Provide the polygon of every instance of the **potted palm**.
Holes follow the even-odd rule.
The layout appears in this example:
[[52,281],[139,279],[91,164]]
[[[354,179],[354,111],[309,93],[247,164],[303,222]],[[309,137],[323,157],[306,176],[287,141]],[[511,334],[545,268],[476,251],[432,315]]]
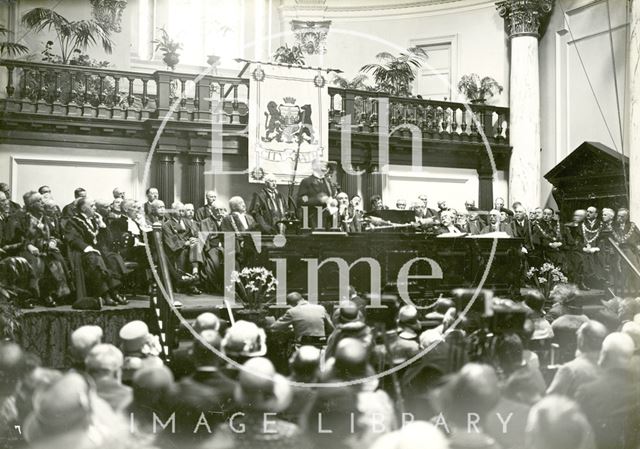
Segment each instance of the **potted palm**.
[[[0,56],[4,56],[5,54],[9,56],[16,56],[22,54],[28,53],[29,49],[24,45],[14,42],[6,41],[4,42],[0,42]],[[0,35],[4,36],[9,35],[9,31],[5,26],[0,25]]]
[[60,51],[60,64],[68,64],[76,52],[80,50],[84,51],[89,47],[95,45],[100,41],[101,45],[105,52],[111,54],[113,43],[110,36],[110,30],[104,27],[104,25],[94,20],[82,20],[72,21],[68,19],[51,9],[43,8],[34,8],[25,13],[22,17],[22,23],[30,30],[38,32],[54,28]]
[[156,44],[155,51],[163,51],[163,61],[170,70],[175,70],[175,66],[179,63],[180,55],[178,51],[182,49],[182,44],[172,39],[164,27],[159,28],[160,33],[160,37],[152,41],[152,43]]
[[286,44],[279,47],[275,52],[273,58],[275,62],[283,64],[294,65],[304,65],[305,63],[302,50],[299,46],[295,46],[290,47]]
[[503,87],[494,79],[487,76],[481,79],[479,75],[473,72],[472,74],[464,75],[460,80],[458,84],[458,91],[462,94],[472,103],[485,103],[486,100],[498,94],[502,93]]
[[372,73],[375,83],[376,90],[388,93],[397,96],[411,96],[412,84],[415,79],[417,71],[428,56],[425,50],[420,47],[409,47],[406,52],[402,52],[397,56],[387,52],[377,53],[376,58],[379,62],[365,65],[359,70],[364,73]]

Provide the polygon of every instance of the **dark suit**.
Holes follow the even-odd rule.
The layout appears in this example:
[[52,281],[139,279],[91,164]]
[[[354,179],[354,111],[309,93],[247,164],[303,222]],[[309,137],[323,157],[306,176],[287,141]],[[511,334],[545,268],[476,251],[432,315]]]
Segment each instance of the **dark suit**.
[[512,220],[510,224],[513,236],[519,238],[523,238],[523,245],[531,255],[534,249],[532,241],[532,227],[529,219],[525,217],[521,225],[516,219]]
[[62,216],[65,218],[70,218],[74,216],[77,212],[75,201],[75,200],[74,201],[66,205],[62,210]]
[[321,178],[311,175],[302,180],[299,186],[297,198],[298,207],[303,205],[312,206],[322,205],[318,199],[320,194],[324,193],[330,197],[335,197],[337,190],[328,177]]
[[628,369],[606,369],[599,375],[597,379],[578,388],[576,395],[576,400],[581,407],[591,425],[595,435],[596,444],[599,449],[637,449],[640,439],[640,379],[634,377],[632,370]]
[[254,193],[249,211],[256,220],[262,232],[266,234],[278,234],[278,229],[277,222],[283,220],[288,212],[288,203],[283,195],[277,190],[274,191],[264,188],[259,191]]
[[224,217],[221,222],[221,231],[226,232],[234,232],[236,235],[236,259],[239,267],[244,267],[252,264],[255,258],[257,251],[250,235],[244,233],[260,230],[254,218],[250,215],[245,213],[246,224],[243,223],[238,214],[234,212]]
[[318,212],[316,206],[325,206],[320,201],[321,194],[325,194],[330,197],[334,197],[337,193],[337,190],[328,177],[320,178],[312,175],[303,179],[300,184],[297,197],[297,207],[301,210],[300,215],[302,217],[304,207],[308,207],[309,227],[313,228],[317,228]]
[[465,227],[466,227],[465,232],[466,232],[472,235],[477,235],[481,233],[485,225],[480,219],[480,218],[475,219],[477,220],[468,220]]

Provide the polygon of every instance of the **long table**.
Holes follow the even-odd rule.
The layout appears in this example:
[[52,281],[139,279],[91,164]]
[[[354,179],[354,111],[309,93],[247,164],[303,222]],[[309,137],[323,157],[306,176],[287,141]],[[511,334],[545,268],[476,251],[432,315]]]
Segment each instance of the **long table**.
[[[319,264],[318,279],[320,299],[337,300],[340,270],[338,264],[326,260],[332,258],[340,258],[350,265],[360,258],[371,258],[373,263],[379,265],[381,271],[380,282],[383,291],[397,294],[399,283],[407,280],[412,299],[425,299],[449,294],[452,289],[461,287],[475,288],[481,285],[503,296],[511,295],[519,291],[522,275],[520,250],[523,239],[513,238],[488,238],[454,237],[440,238],[417,233],[385,233],[378,232],[352,234],[330,233],[287,236],[286,244],[281,247],[276,246],[272,237],[264,237],[259,263],[275,271],[276,265],[273,259],[286,259],[287,290],[309,291],[308,270],[315,260]],[[369,264],[361,261],[351,267],[349,281],[358,291],[370,292],[371,272]],[[438,264],[435,269],[427,260],[419,260],[413,263],[407,273],[409,277],[398,276],[402,267],[414,258],[427,258]],[[438,267],[442,270],[442,276],[438,275]],[[495,243],[495,253],[490,256]]]

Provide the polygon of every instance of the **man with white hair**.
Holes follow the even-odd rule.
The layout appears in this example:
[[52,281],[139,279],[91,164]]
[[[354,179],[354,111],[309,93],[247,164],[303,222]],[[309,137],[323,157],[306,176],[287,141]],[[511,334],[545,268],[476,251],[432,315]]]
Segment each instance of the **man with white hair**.
[[501,219],[500,211],[496,209],[492,209],[489,213],[489,223],[482,229],[481,234],[485,234],[495,232],[501,232],[506,233],[509,237],[513,236],[512,230],[509,224],[502,222]]
[[223,218],[221,224],[221,230],[224,232],[232,232],[236,234],[236,256],[238,264],[241,267],[249,265],[257,252],[252,239],[247,233],[259,230],[258,226],[254,218],[250,215],[246,213],[246,205],[244,199],[239,196],[231,197],[229,201],[230,214]]
[[198,241],[198,236],[196,230],[187,224],[184,218],[184,206],[181,202],[177,201],[172,204],[172,209],[170,212],[170,218],[163,223],[162,228],[163,240],[166,253],[170,263],[171,273],[174,281],[179,286],[186,284],[190,293],[196,294],[201,293],[196,286],[199,273],[199,266],[202,262],[202,257]]
[[254,193],[249,210],[251,214],[256,220],[262,233],[274,235],[274,234],[283,233],[284,229],[284,225],[279,222],[286,218],[289,211],[288,202],[282,194],[277,189],[277,181],[274,175],[267,173],[264,177],[264,188]]
[[27,260],[32,269],[34,276],[30,291],[48,307],[57,306],[56,301],[64,298],[70,294],[69,282],[65,263],[60,248],[62,244],[62,239],[55,236],[57,232],[45,215],[43,198],[39,192],[29,191],[23,195],[25,209],[15,213],[10,220],[9,232],[7,236],[7,243],[18,245],[22,248],[19,255]]
[[598,448],[615,449],[637,448],[640,441],[640,382],[633,375],[633,371],[630,363],[635,349],[633,340],[627,333],[616,332],[607,336],[603,342],[598,363],[602,370],[600,376],[595,380],[582,386],[577,390],[576,399],[587,417],[594,431]]
[[317,226],[318,215],[318,206],[325,207],[329,198],[333,198],[337,194],[337,190],[327,175],[328,169],[326,162],[316,158],[311,163],[312,174],[301,181],[298,191],[297,200],[297,206],[303,210],[307,207],[309,220],[309,225],[314,228]]
[[213,205],[217,198],[217,193],[213,190],[208,190],[205,194],[205,204],[197,209],[195,213],[195,220],[199,222],[207,218],[212,216],[213,212]]

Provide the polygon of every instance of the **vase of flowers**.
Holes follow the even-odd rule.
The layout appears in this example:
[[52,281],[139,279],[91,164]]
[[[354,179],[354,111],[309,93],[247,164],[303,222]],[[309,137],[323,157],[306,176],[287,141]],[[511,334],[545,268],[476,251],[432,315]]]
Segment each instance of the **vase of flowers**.
[[549,300],[552,289],[559,284],[566,284],[568,281],[567,277],[564,275],[560,268],[550,263],[545,263],[540,267],[531,267],[526,274],[526,276],[534,285],[537,290],[541,292],[547,301]]
[[494,79],[490,77],[485,77],[481,79],[479,75],[475,73],[462,76],[458,84],[458,91],[462,94],[472,103],[485,103],[486,100],[498,94],[502,93],[503,87]]
[[272,272],[263,267],[247,267],[239,271],[234,271],[231,273],[230,284],[226,288],[235,293],[237,302],[245,308],[237,315],[241,315],[243,319],[254,322],[259,325],[266,313],[266,306],[272,302],[273,298],[278,282]]

